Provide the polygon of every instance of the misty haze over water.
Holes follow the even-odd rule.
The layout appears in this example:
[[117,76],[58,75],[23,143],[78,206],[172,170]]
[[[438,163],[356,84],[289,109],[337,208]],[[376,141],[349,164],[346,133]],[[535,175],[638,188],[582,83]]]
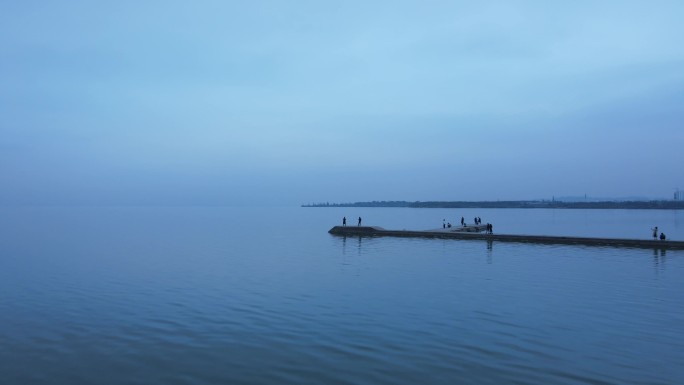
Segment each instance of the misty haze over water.
[[684,240],[681,210],[589,210],[295,208],[306,201],[354,202],[379,200],[476,201],[637,196],[649,200],[671,199],[683,187],[684,99],[684,4],[681,0],[573,2],[362,1],[142,1],[92,2],[65,0],[57,2],[0,1],[0,383],[5,384],[508,384],[684,384],[683,252],[677,251],[418,239],[338,237],[326,233],[345,216],[388,228],[424,230],[478,216],[498,233],[650,238],[655,225],[671,239]]

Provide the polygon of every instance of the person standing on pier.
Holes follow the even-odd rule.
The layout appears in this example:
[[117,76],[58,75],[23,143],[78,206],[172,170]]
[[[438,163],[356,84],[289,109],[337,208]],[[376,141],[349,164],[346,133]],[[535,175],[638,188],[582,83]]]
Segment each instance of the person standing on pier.
[[345,226],[346,228],[346,217],[343,217],[342,223],[344,227]]
[[653,236],[653,239],[656,240],[658,236],[658,228],[657,226],[652,229],[653,233],[652,232]]
[[358,225],[356,226],[360,226],[362,221],[362,219],[360,216],[358,219]]
[[461,217],[461,225],[464,226],[465,224],[464,217]]

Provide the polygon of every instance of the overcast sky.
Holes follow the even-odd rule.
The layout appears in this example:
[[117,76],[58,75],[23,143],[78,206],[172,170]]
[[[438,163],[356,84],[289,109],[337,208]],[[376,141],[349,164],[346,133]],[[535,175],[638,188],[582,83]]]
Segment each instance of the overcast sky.
[[0,204],[242,204],[295,205],[319,201],[342,202],[374,200],[483,200],[530,199],[574,195],[609,197],[640,196],[671,199],[676,187],[684,188],[684,1],[247,1],[25,1],[0,2]]

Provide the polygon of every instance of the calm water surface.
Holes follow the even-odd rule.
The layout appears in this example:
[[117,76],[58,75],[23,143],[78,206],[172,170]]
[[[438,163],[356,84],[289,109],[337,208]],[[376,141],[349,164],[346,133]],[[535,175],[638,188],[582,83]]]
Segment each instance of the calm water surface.
[[585,210],[488,210],[289,208],[0,208],[0,384],[603,384],[682,384],[684,375],[684,252],[651,250],[427,239],[336,237],[326,233],[345,214],[352,224],[360,214],[366,224],[389,228],[424,229],[440,227],[443,218],[457,224],[462,214],[469,222],[477,215],[503,233],[650,238],[650,228],[657,225],[673,239],[684,240],[683,214],[675,211]]

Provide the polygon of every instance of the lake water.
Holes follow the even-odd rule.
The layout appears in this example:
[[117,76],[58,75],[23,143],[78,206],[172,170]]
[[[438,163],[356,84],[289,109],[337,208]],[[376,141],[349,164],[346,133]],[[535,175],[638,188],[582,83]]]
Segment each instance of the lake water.
[[206,208],[202,207],[52,208],[0,208],[0,384],[556,384],[684,384],[684,251],[545,245],[434,239],[336,237],[326,232],[346,215],[352,225],[360,215],[364,224],[394,229],[427,229],[441,227],[442,219],[458,224],[462,215],[469,223],[476,214],[500,233],[651,238],[650,228],[657,225],[672,239],[684,240],[684,212],[675,211],[352,208]]

